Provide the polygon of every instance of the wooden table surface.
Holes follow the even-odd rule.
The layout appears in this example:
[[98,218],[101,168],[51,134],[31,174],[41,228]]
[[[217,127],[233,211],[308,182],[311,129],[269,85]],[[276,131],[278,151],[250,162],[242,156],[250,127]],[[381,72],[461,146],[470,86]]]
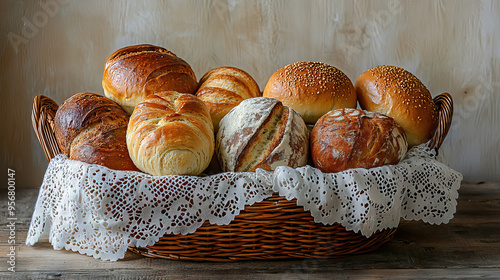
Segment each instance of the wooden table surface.
[[136,279],[160,278],[171,279],[347,279],[379,279],[383,278],[402,279],[431,278],[437,279],[450,278],[481,278],[500,279],[500,183],[469,184],[463,183],[459,191],[460,196],[455,216],[447,225],[433,225],[412,221],[402,221],[393,240],[373,252],[333,259],[321,260],[316,259],[273,261],[254,261],[227,263],[176,261],[148,258],[128,252],[125,259],[116,262],[104,261],[69,251],[55,251],[46,239],[32,246],[25,245],[26,234],[38,193],[38,189],[16,189],[16,206],[15,251],[16,263],[15,272],[8,271],[9,236],[11,233],[7,219],[8,196],[6,190],[0,191],[1,226],[0,231],[0,279],[16,278],[21,279]]

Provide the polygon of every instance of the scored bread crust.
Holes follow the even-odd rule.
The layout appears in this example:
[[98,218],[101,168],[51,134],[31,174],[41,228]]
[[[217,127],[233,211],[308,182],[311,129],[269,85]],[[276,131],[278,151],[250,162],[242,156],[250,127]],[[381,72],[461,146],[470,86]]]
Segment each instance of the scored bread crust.
[[424,143],[430,139],[438,124],[438,111],[436,106],[429,91],[421,81],[416,76],[400,67],[385,65],[381,65],[366,71],[358,77],[355,83],[355,88],[360,107],[365,110],[382,113],[394,119],[405,130],[410,147]]
[[258,85],[254,79],[246,72],[234,67],[224,66],[222,67],[214,68],[207,72],[200,80],[199,85],[200,85],[196,94],[205,104],[209,110],[214,127],[215,132],[217,132],[220,120],[233,108],[245,99],[262,96]]
[[144,172],[155,176],[170,175],[199,175],[207,168],[214,152],[214,136],[213,127],[208,110],[202,101],[192,94],[185,94],[172,91],[160,92],[148,96],[139,103],[130,118],[126,138],[130,156],[138,168]]
[[143,98],[157,91],[175,91],[183,93],[195,93],[198,87],[198,84],[194,72],[188,63],[171,52],[161,47],[146,44],[123,47],[115,52],[106,60],[102,82],[103,89],[106,96],[123,107],[128,114],[131,115],[135,107]]
[[54,132],[61,151],[71,159],[77,160],[88,163],[102,165],[115,170],[131,170],[138,171],[129,156],[126,144],[126,131],[129,118],[128,114],[117,104],[106,97],[93,93],[84,92],[76,94],[66,100],[57,110],[54,120]]
[[335,67],[321,62],[301,62],[303,61],[290,64],[283,67],[272,74],[267,83],[263,93],[263,97],[273,97],[279,99],[284,105],[293,109],[301,115],[306,123],[313,124],[323,115],[331,110],[342,108],[355,108],[357,105],[356,94],[351,80],[341,71]]
[[286,166],[295,167],[302,166],[307,163],[308,147],[308,133],[306,125],[300,115],[293,110],[285,106],[278,100],[274,98],[257,97],[245,100],[231,110],[221,121],[216,140],[216,152],[222,171],[252,172],[259,168],[270,171],[279,166]]
[[333,173],[342,171],[353,168],[371,168],[389,164],[395,164],[402,160],[407,151],[407,144],[405,132],[393,119],[382,114],[356,109],[338,109],[329,112],[319,119],[312,131],[310,136],[311,154],[315,167],[326,173]]

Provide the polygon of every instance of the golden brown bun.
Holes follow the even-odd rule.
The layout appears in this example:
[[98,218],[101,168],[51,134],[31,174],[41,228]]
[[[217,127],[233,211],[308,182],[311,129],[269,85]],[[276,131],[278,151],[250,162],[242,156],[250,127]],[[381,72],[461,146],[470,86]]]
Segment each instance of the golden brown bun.
[[200,86],[196,94],[205,104],[209,110],[214,127],[214,131],[217,132],[220,120],[233,108],[245,99],[261,96],[261,93],[258,85],[254,79],[247,73],[240,69],[232,67],[220,67],[208,71],[199,81]]
[[298,113],[284,105],[275,98],[257,97],[244,100],[230,111],[221,121],[216,141],[216,151],[222,171],[238,171],[251,172],[259,168],[270,171],[279,166],[285,166],[296,167],[307,164],[308,146],[308,133],[305,123]]
[[263,93],[263,97],[273,97],[279,99],[284,105],[293,109],[301,115],[305,122],[313,124],[323,115],[331,110],[342,108],[355,108],[357,104],[355,91],[351,81],[342,71],[330,65],[320,62],[297,62],[288,65],[275,72],[270,78],[267,83]]
[[428,90],[419,79],[409,72],[401,68],[393,66],[381,65],[368,70],[359,76],[355,84],[356,93],[361,108],[370,111],[382,113],[394,119],[405,130],[410,147],[426,142],[430,139],[438,124],[438,111]]
[[126,131],[129,118],[128,114],[119,106],[114,102],[103,96],[92,93],[79,93],[66,100],[57,110],[54,121],[54,132],[62,152],[72,159],[88,163],[102,165],[112,169],[121,170],[133,170],[138,171],[129,156],[126,144]]
[[183,93],[195,93],[197,89],[198,85],[195,74],[189,64],[171,52],[161,47],[145,44],[141,45],[129,46],[118,50],[109,57],[106,62],[103,76],[102,85],[106,96],[123,107],[128,114],[131,115],[135,107],[145,96],[160,91],[175,91]]
[[391,118],[379,113],[375,113],[357,109],[340,109],[331,111],[320,118],[311,132],[310,138],[311,154],[315,167],[326,173],[340,172],[352,168],[370,168],[390,164],[396,164],[405,156],[407,149],[407,143],[404,130]]
[[159,92],[148,96],[139,103],[130,118],[126,137],[130,155],[137,167],[144,172],[155,176],[168,175],[198,175],[206,169],[214,152],[214,134],[212,124],[208,110],[202,101],[192,94],[184,94],[171,91],[166,92]]

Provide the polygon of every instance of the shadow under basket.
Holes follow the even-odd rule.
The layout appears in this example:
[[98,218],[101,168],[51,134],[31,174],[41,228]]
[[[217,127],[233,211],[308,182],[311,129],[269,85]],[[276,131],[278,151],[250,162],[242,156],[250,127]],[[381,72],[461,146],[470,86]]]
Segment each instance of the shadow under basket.
[[[222,262],[229,261],[311,258],[332,258],[361,253],[368,252],[376,249],[393,238],[396,228],[388,229],[376,232],[368,238],[359,233],[347,230],[339,224],[327,225],[315,223],[309,212],[296,204],[296,199],[289,200],[276,194],[271,197],[247,207],[228,225],[213,225],[206,222],[192,234],[183,235],[167,234],[162,237],[153,246],[143,247],[129,247],[130,251],[149,257],[177,260],[210,261]],[[54,101],[47,97],[40,95],[35,97],[33,106],[32,117],[33,127],[48,160],[61,153],[56,140],[53,129],[53,120],[58,107]],[[438,150],[447,134],[450,127],[453,113],[453,102],[450,94],[444,93],[435,97],[434,101],[440,113],[438,127],[429,143],[430,148]]]

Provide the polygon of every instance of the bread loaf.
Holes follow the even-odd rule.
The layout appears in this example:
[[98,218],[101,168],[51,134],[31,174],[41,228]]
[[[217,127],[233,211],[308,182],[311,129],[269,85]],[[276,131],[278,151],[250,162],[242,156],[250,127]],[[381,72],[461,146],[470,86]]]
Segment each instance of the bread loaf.
[[293,109],[301,115],[306,123],[314,124],[321,116],[331,110],[342,108],[355,108],[357,105],[356,94],[351,81],[342,71],[330,65],[320,62],[297,62],[288,65],[280,69],[272,74],[267,83],[263,93],[263,97],[273,97],[279,99],[284,105]]
[[308,134],[306,126],[300,115],[274,98],[258,97],[244,100],[230,111],[220,122],[216,140],[216,153],[223,171],[240,171],[251,172],[260,168],[270,171],[279,166],[297,167],[307,164],[308,146]]
[[155,93],[144,98],[137,106],[132,115],[128,126],[126,138],[130,156],[138,168],[144,172],[155,176],[168,175],[198,175],[206,169],[214,152],[214,134],[209,112],[204,103],[194,95],[170,91]]
[[196,94],[206,105],[210,113],[214,127],[215,132],[217,132],[220,120],[223,117],[233,108],[245,99],[261,96],[261,93],[258,85],[254,79],[246,72],[240,69],[233,67],[219,67],[209,71],[201,78],[199,83],[200,85]]
[[119,106],[114,102],[103,96],[92,93],[79,93],[66,100],[57,110],[54,120],[54,132],[61,151],[71,159],[93,164],[97,164],[105,166],[112,169],[121,170],[133,170],[138,171],[129,156],[126,144],[126,131],[129,118],[128,114]]
[[381,65],[368,70],[359,76],[355,84],[356,92],[361,109],[382,113],[394,119],[405,130],[410,147],[426,142],[431,138],[438,125],[438,111],[436,106],[429,91],[419,79],[408,71],[396,66]]
[[312,130],[310,135],[311,155],[315,166],[323,172],[328,173],[340,172],[352,168],[371,168],[389,164],[396,164],[404,157],[407,151],[407,144],[405,132],[393,119],[382,114],[356,109],[338,109],[329,112],[320,118]]
[[129,46],[118,50],[109,57],[106,62],[103,76],[102,85],[106,96],[123,107],[128,114],[131,115],[135,107],[144,97],[158,91],[175,91],[183,93],[195,93],[198,87],[198,85],[195,74],[189,64],[171,52],[161,47],[144,44],[140,45]]

